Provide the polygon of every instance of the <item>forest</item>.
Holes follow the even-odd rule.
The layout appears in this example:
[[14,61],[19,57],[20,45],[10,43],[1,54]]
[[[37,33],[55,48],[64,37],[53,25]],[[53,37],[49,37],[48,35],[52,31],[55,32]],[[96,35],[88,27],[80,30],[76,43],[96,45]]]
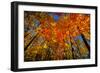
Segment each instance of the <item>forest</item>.
[[43,61],[60,60],[64,60],[81,59],[86,59],[90,58],[90,25],[90,16],[89,14],[79,13],[71,13],[53,12],[40,12],[28,11],[24,11],[24,60],[25,62],[36,61]]

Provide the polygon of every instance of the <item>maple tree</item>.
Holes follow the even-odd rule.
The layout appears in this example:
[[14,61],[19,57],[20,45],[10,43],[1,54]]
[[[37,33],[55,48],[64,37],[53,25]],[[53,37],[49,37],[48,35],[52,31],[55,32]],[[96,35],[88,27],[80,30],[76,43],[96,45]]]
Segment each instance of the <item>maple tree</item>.
[[25,19],[24,22],[25,29],[24,34],[24,46],[25,50],[24,54],[25,58],[25,61],[31,61],[48,60],[55,60],[72,59],[89,58],[89,49],[88,45],[85,44],[87,43],[83,41],[86,40],[90,40],[90,16],[89,14],[71,13],[59,13],[41,12],[25,12],[24,19]]

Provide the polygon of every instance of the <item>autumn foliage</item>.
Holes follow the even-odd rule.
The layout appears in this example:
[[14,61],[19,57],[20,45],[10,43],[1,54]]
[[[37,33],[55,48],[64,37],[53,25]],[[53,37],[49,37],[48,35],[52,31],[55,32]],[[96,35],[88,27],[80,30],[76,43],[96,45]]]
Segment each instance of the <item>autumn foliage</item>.
[[90,58],[90,16],[89,14],[71,13],[61,13],[43,12],[37,12],[25,11],[24,14],[24,61],[38,61],[55,60],[62,60],[67,59],[65,60],[74,59],[81,59]]

